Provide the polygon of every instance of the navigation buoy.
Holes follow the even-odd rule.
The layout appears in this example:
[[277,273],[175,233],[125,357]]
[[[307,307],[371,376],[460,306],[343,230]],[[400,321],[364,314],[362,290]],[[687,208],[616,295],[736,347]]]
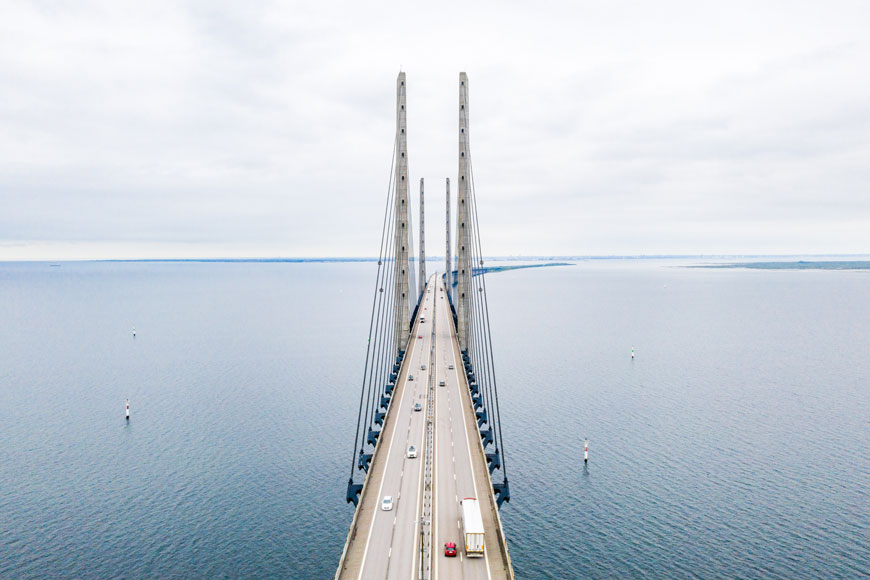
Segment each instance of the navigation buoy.
[[130,408],[129,399],[127,399],[126,402],[126,420],[129,421],[130,417]]
[[136,329],[134,325],[132,332],[133,337],[135,338],[136,336]]
[[632,347],[631,358],[634,359],[635,357],[635,352],[634,347]]
[[584,463],[588,463],[588,439],[584,441]]

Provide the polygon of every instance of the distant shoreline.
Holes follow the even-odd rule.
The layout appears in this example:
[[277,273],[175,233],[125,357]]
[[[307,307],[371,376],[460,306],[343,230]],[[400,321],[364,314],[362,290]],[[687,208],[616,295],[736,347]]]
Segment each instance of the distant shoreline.
[[870,270],[870,261],[801,261],[777,262],[746,262],[738,263],[698,265],[686,266],[690,268],[727,269],[749,269],[772,270]]

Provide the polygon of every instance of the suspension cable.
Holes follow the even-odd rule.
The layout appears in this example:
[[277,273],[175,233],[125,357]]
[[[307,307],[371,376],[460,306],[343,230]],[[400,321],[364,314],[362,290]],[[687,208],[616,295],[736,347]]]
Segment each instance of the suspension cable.
[[[494,419],[496,427],[498,442],[501,450],[501,467],[503,476],[507,481],[505,454],[503,443],[502,425],[495,372],[491,332],[489,332],[490,326],[490,321],[486,288],[485,275],[482,268],[481,275],[481,285],[483,289],[483,301],[487,331],[487,346],[491,363],[492,379],[493,391],[495,395],[495,408],[489,410],[494,412]],[[472,194],[472,204],[477,244],[480,249],[480,240],[476,194],[475,190],[473,166],[469,150],[469,171],[471,176]]]
[[363,413],[363,404],[366,382],[366,375],[368,374],[369,362],[369,354],[371,350],[371,340],[375,314],[375,305],[377,301],[379,293],[379,279],[381,275],[385,248],[387,217],[389,212],[391,193],[393,186],[395,171],[395,152],[397,145],[395,138],[391,160],[391,165],[387,191],[387,206],[385,209],[381,240],[379,252],[378,269],[378,274],[376,278],[375,293],[373,297],[372,313],[370,318],[369,335],[369,340],[367,346],[363,380],[360,396],[357,425],[351,467],[350,476],[352,480],[355,469],[357,451],[356,450],[356,442],[359,438],[359,434]]

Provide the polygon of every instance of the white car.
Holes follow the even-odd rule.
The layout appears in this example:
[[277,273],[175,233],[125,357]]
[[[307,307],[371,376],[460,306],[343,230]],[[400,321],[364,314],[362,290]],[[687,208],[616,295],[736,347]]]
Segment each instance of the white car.
[[444,380],[441,380],[439,384],[439,386],[444,387],[446,384]]
[[407,457],[410,458],[416,458],[417,456],[417,452],[416,447],[412,445],[408,447],[407,453]]
[[425,364],[421,364],[421,370],[425,371],[426,370],[426,366]]
[[392,496],[387,495],[389,496],[384,496],[382,503],[382,510],[387,511],[388,511],[392,510],[393,506],[393,500]]
[[449,370],[453,370],[454,369],[454,365],[453,364],[449,364],[448,367]]

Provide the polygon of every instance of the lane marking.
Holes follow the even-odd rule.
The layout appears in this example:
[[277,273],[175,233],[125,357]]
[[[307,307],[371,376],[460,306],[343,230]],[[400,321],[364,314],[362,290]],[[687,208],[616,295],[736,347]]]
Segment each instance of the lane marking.
[[[418,447],[423,451],[424,455],[420,462],[418,477],[417,490],[416,510],[414,513],[414,520],[415,524],[420,525],[417,519],[418,515],[422,518],[421,509],[421,505],[423,489],[425,482],[423,475],[423,470],[425,462],[426,445],[425,444],[428,425],[427,424],[428,418],[422,421],[421,439]],[[413,578],[415,569],[417,568],[416,561],[419,552],[414,549],[411,561],[411,577]],[[428,379],[423,394],[429,395]],[[426,413],[428,416],[429,412],[427,407]],[[422,351],[421,353],[421,361],[422,359]],[[416,539],[416,532],[414,535]]]

